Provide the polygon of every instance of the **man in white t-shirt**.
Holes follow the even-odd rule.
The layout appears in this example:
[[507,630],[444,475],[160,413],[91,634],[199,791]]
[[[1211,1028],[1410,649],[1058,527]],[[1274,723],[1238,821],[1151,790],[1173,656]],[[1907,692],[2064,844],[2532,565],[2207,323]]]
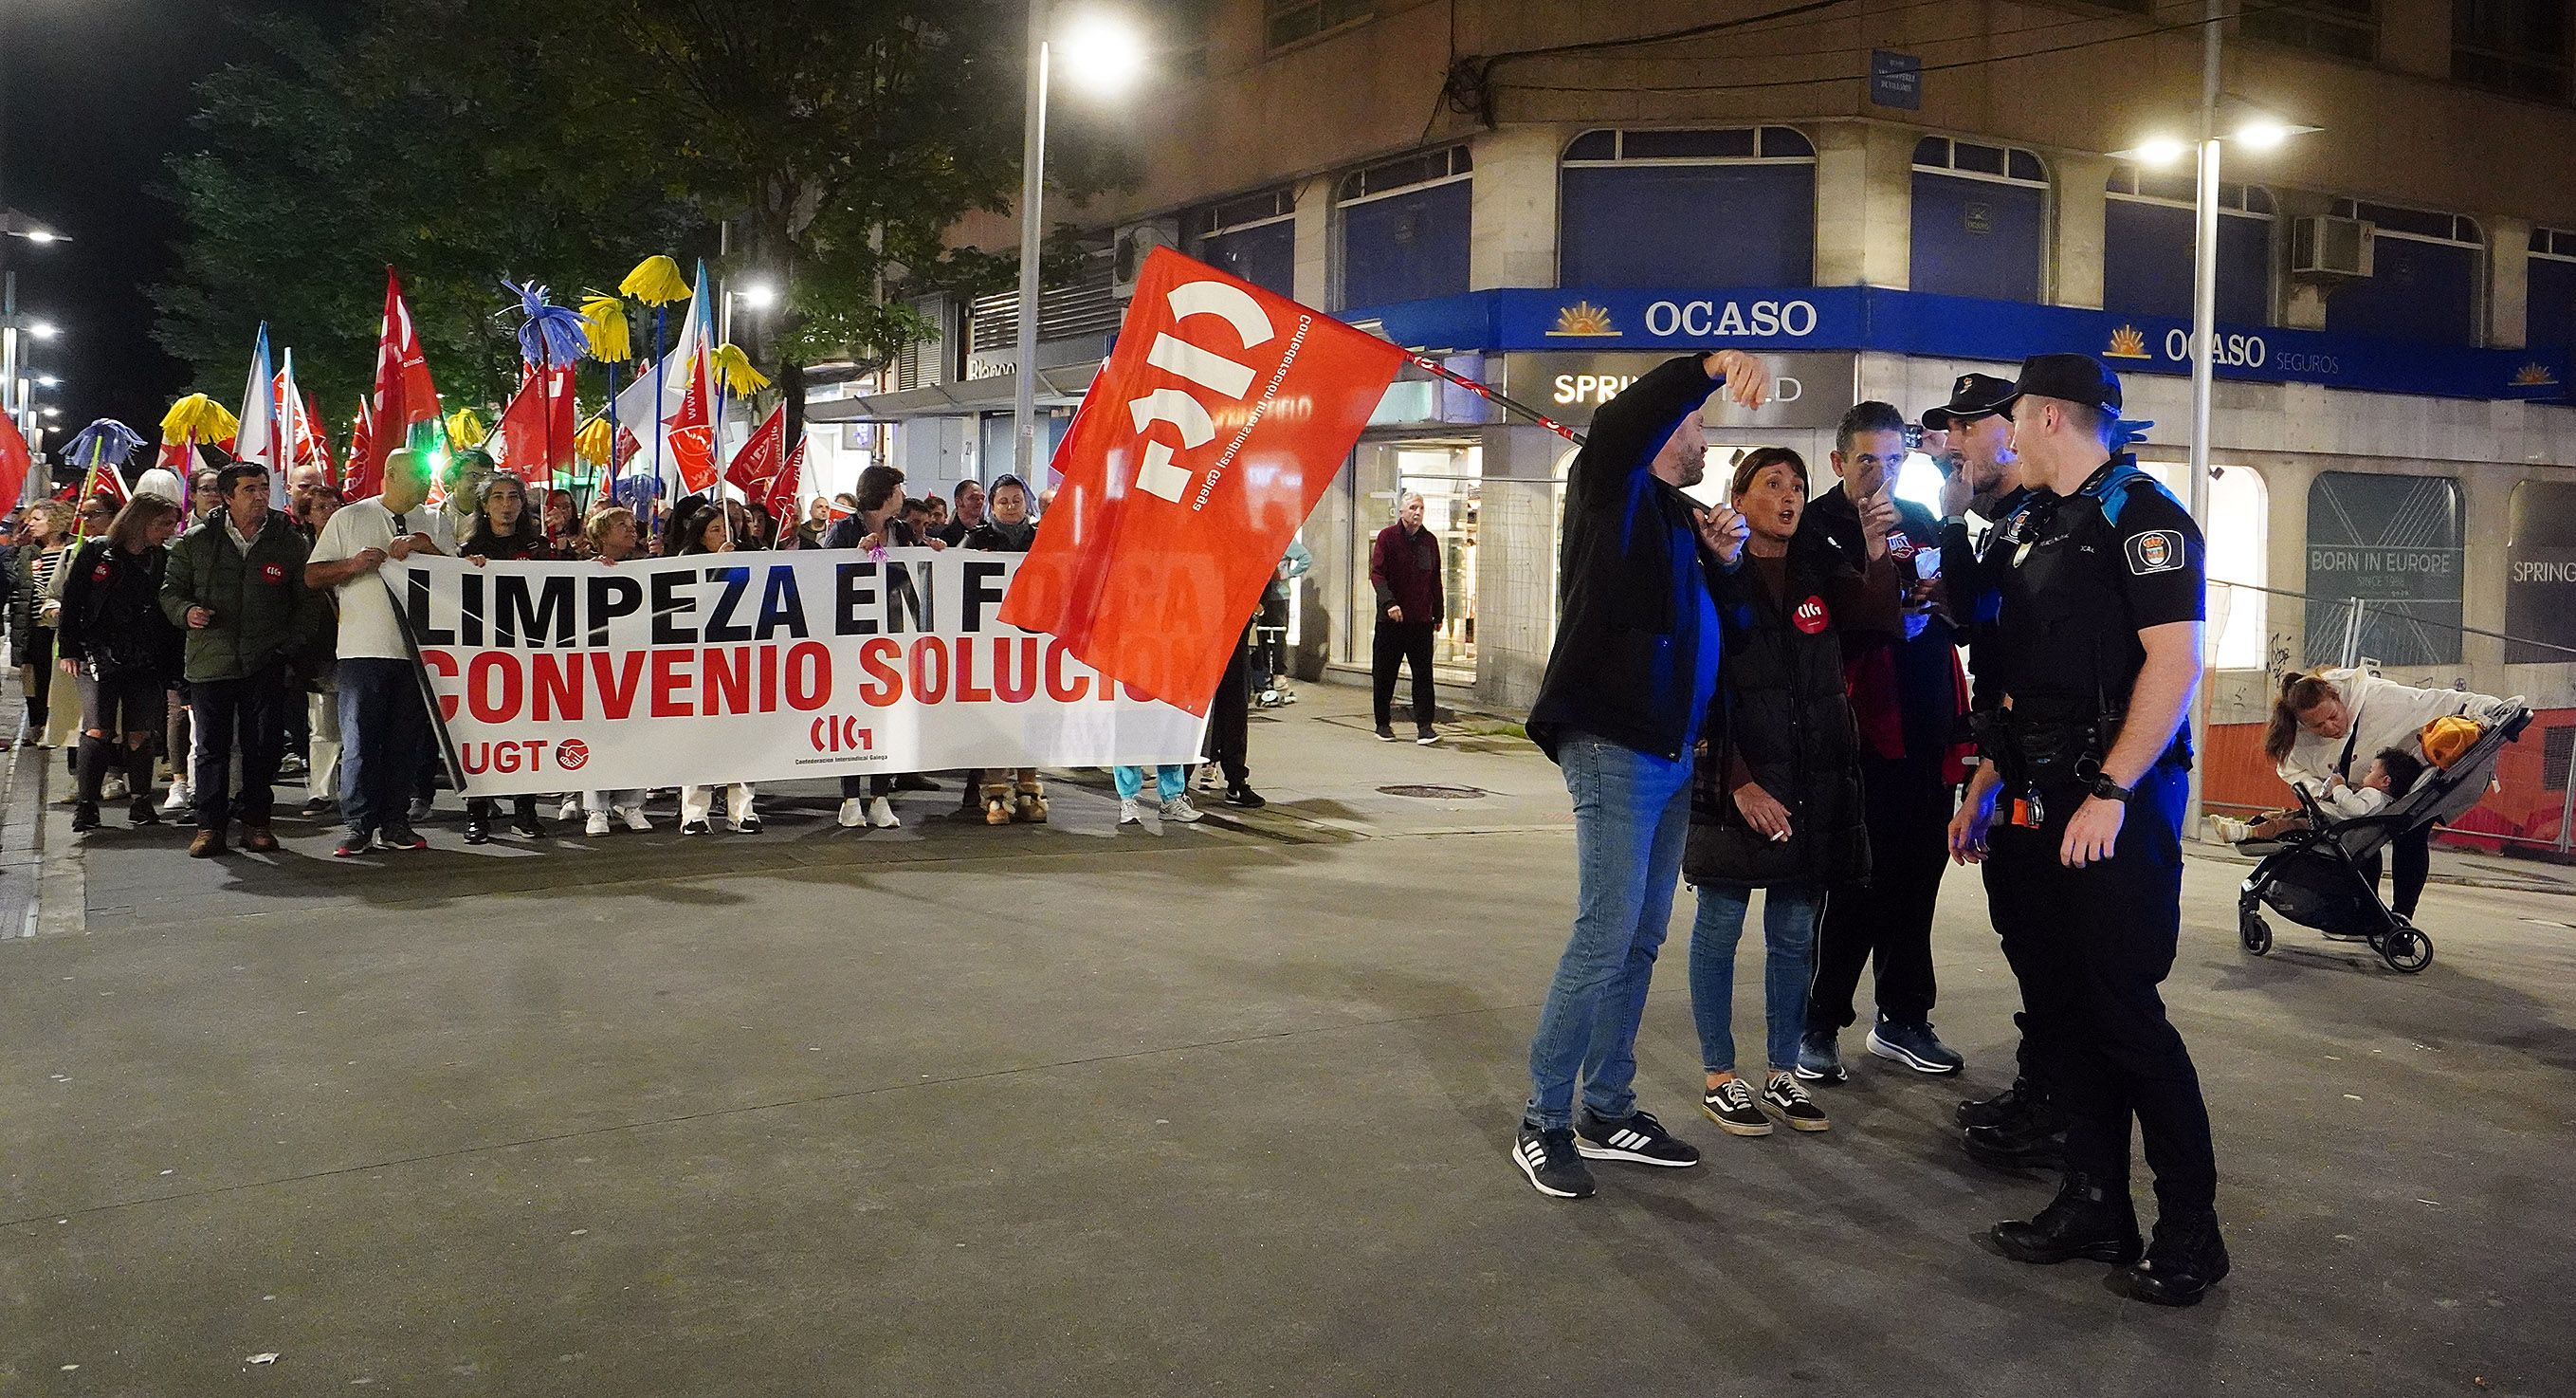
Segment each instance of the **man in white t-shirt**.
[[304,572],[307,586],[336,591],[339,610],[336,678],[342,739],[341,798],[349,829],[334,853],[343,858],[369,849],[416,850],[427,846],[411,827],[408,809],[417,774],[429,755],[430,723],[392,597],[378,571],[384,562],[418,553],[453,554],[454,542],[445,518],[425,505],[431,461],[421,453],[396,449],[385,458],[381,496],[344,505],[321,531]]

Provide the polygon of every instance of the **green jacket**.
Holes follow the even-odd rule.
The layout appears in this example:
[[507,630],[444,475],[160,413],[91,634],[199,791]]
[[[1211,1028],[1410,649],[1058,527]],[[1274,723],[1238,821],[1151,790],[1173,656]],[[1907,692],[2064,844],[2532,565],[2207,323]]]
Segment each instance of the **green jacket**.
[[[244,677],[293,659],[317,636],[328,615],[327,600],[301,582],[310,546],[284,514],[272,510],[245,558],[227,530],[223,513],[192,527],[173,545],[160,598],[163,611],[185,636],[184,678],[191,683]],[[186,616],[192,607],[205,607],[215,614],[212,625],[189,630]]]

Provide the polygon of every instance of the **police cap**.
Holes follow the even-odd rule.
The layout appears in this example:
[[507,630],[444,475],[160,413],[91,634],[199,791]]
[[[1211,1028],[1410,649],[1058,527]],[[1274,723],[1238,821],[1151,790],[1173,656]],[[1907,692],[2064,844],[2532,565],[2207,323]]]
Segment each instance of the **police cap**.
[[1996,376],[1970,373],[1960,375],[1954,382],[1950,399],[1946,404],[1925,410],[1921,416],[1921,425],[1928,431],[1946,431],[1957,423],[2004,411],[2017,391],[2012,382]]
[[[2047,354],[2030,357],[2022,363],[2012,397],[2016,400],[2023,395],[2035,395],[2094,407],[2115,420],[2122,408],[2122,390],[2117,376],[2098,360],[2083,354]],[[2009,415],[2012,410],[2009,401],[2003,409]]]

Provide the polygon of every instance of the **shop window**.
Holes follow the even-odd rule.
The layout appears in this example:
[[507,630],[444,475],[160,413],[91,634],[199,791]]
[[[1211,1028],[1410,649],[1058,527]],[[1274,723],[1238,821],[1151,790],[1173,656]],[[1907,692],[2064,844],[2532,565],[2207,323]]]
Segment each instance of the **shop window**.
[[2452,0],[2452,79],[2507,94],[2564,103],[2570,95],[2570,10],[2566,0]]
[[1364,307],[1461,293],[1467,290],[1471,217],[1471,158],[1464,145],[1367,167],[1344,177],[1337,191],[1342,305]]
[[1408,491],[1425,497],[1425,528],[1440,542],[1446,615],[1434,639],[1434,669],[1443,682],[1472,683],[1476,677],[1479,518],[1482,504],[1482,447],[1471,442],[1418,439],[1362,443],[1355,461],[1357,493],[1351,562],[1351,613],[1341,624],[1344,662],[1367,665],[1376,618],[1373,588],[1368,576],[1370,547],[1380,530],[1395,522],[1399,501]]
[[2329,55],[2368,62],[2377,59],[2379,36],[2378,0],[2279,0],[2261,7],[2244,6],[2237,21],[2243,37],[2304,48]]
[[1812,283],[1815,222],[1815,151],[1808,139],[1790,127],[1590,131],[1568,146],[1560,173],[1560,285],[1571,287],[1689,287],[1806,286]]
[[1273,49],[1283,48],[1371,17],[1376,7],[1373,0],[1266,0],[1264,33],[1267,46]]
[[2479,343],[2479,309],[2484,251],[2483,235],[2475,221],[2464,216],[2342,199],[2334,203],[2336,216],[2365,219],[2375,224],[2373,276],[2336,287],[2327,298],[2326,329],[2331,332],[2384,336],[2459,345]]
[[1237,199],[1194,211],[1186,221],[1191,254],[1203,262],[1282,296],[1292,296],[1295,258],[1294,194],[1283,189]]
[[1913,161],[1911,288],[1918,292],[2029,302],[2040,300],[2047,207],[2045,167],[2033,152],[1934,136],[1919,142]]
[[2327,472],[2315,477],[2308,498],[2304,593],[2308,596],[2304,660],[2311,664],[2341,663],[2348,633],[2358,639],[2352,654],[2395,666],[2455,664],[2461,654],[2463,556],[2461,491],[2453,479],[2429,476]]
[[2505,632],[2515,639],[2506,645],[2506,663],[2576,663],[2576,483],[2526,480],[2515,487],[2510,506]]
[[2533,346],[2576,346],[2576,231],[2541,228],[2531,234],[2526,307],[2526,344]]
[[[2103,308],[2118,314],[2188,319],[2192,315],[2196,202],[2191,176],[2165,176],[2124,166],[2107,183]],[[2223,323],[2261,326],[2270,322],[2271,239],[2275,221],[2273,201],[2267,190],[2222,184],[2218,246],[2217,317]]]
[[[2275,669],[2269,646],[2267,594],[2269,498],[2264,476],[2252,468],[2212,463],[2206,512],[2205,552],[2208,587],[2206,598],[2205,652],[2208,665],[2217,669]],[[2180,500],[2188,501],[2188,465],[2175,462],[2144,462],[2140,464]]]

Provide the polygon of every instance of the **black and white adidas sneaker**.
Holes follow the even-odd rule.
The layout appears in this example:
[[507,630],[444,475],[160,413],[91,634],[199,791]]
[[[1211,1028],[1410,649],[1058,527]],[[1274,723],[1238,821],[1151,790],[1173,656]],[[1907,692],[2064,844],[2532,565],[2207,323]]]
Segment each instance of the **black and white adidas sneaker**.
[[1558,1198],[1589,1198],[1595,1191],[1595,1183],[1576,1146],[1574,1133],[1570,1128],[1541,1129],[1524,1123],[1518,1133],[1512,1159],[1540,1194]]
[[1576,1144],[1581,1155],[1589,1159],[1617,1160],[1663,1167],[1689,1167],[1701,1162],[1700,1150],[1670,1134],[1650,1113],[1638,1110],[1623,1120],[1611,1121],[1586,1109],[1577,1113]]

